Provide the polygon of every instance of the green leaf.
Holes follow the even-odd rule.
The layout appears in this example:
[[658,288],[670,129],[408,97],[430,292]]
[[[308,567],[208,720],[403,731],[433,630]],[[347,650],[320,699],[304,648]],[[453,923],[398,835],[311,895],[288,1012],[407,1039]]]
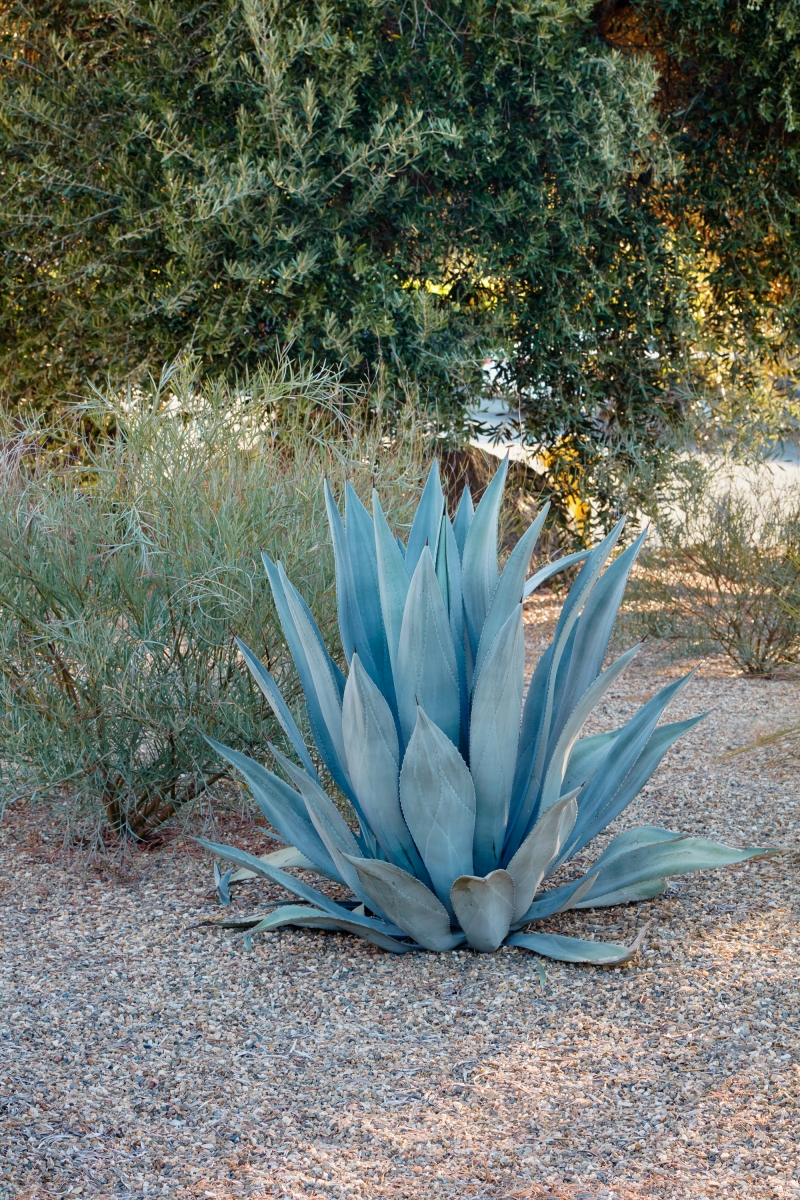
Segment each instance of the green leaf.
[[495,637],[522,600],[528,564],[550,507],[548,501],[528,529],[518,541],[507,562],[496,586],[480,636],[475,663],[475,675],[479,675],[482,664]]
[[373,491],[373,506],[376,558],[381,604],[390,661],[396,688],[397,670],[397,657],[402,623],[410,582],[401,547],[391,533],[378,499],[377,492]]
[[423,707],[428,715],[457,746],[459,740],[460,720],[460,701],[457,667],[450,631],[449,622],[437,581],[430,549],[424,547],[409,587],[399,642],[397,672],[395,678],[399,714],[404,742],[408,743],[415,727],[417,702]]
[[456,660],[459,684],[461,741],[466,751],[466,733],[469,722],[469,699],[466,681],[466,667],[464,649],[463,601],[461,581],[461,563],[452,526],[445,511],[442,519],[436,557],[436,573],[449,619],[451,636]]
[[295,905],[287,905],[277,909],[263,918],[250,930],[251,934],[272,930],[285,926],[289,926],[337,931],[353,934],[376,945],[385,950],[394,953],[405,953],[414,948],[376,930],[370,929],[347,917],[333,917],[317,909]]
[[413,576],[423,550],[427,546],[433,556],[438,543],[440,525],[444,510],[444,501],[439,474],[438,460],[434,459],[409,533],[405,559],[408,575]]
[[475,684],[470,725],[470,769],[475,787],[476,811],[474,846],[474,870],[485,876],[499,864],[503,849],[513,783],[521,716],[524,667],[524,638],[522,624],[522,607],[519,603],[498,633],[487,654]]
[[515,933],[509,936],[508,943],[537,953],[545,957],[566,962],[587,963],[603,966],[617,965],[628,961],[633,958],[641,946],[650,923],[644,926],[630,946],[626,947],[612,943],[595,942],[553,934],[533,934]]
[[475,821],[475,792],[469,770],[452,742],[426,715],[422,708],[418,707],[417,723],[407,749],[400,775],[400,800],[406,823],[420,852],[434,889],[441,902],[449,909],[451,884],[458,875],[471,873],[473,868],[473,837]]
[[556,860],[574,825],[578,809],[575,791],[563,797],[542,814],[530,833],[505,868],[514,880],[515,890],[515,904],[513,920],[518,922],[525,915],[550,865]]
[[450,919],[446,909],[434,894],[422,882],[392,864],[374,860],[353,857],[350,861],[357,872],[363,890],[370,898],[370,906],[387,913],[395,924],[426,949],[434,951],[451,950],[463,943],[464,938],[450,933]]
[[236,641],[248,667],[260,689],[267,699],[276,717],[307,771],[313,778],[318,778],[317,771],[300,732],[273,678],[254,653],[237,637]]
[[462,588],[473,662],[477,652],[480,636],[497,584],[498,575],[497,552],[497,524],[508,467],[507,455],[502,461],[485,491],[476,510],[465,540],[462,558]]
[[354,654],[344,696],[342,715],[345,750],[350,777],[364,815],[390,861],[427,881],[427,874],[419,853],[401,812],[398,790],[399,772],[399,748],[394,719],[385,699],[361,665],[359,656]]
[[454,911],[471,947],[482,952],[495,952],[507,935],[514,910],[514,881],[506,870],[495,870],[483,878],[466,875],[455,880],[451,889],[450,898]]

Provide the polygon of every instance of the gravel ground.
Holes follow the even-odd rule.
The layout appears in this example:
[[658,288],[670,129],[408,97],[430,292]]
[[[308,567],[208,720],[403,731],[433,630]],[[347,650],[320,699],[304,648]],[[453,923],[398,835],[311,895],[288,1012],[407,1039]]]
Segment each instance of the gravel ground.
[[[0,1200],[12,1197],[403,1197],[559,1197],[571,1200],[724,1197],[800,1197],[798,992],[800,819],[798,773],[772,749],[721,762],[724,752],[797,718],[798,682],[745,680],[714,659],[702,667],[669,716],[673,719],[710,707],[712,715],[679,745],[624,820],[625,826],[646,821],[743,844],[791,847],[793,853],[683,879],[655,902],[555,918],[550,928],[624,941],[651,918],[644,951],[635,963],[611,970],[546,963],[522,950],[394,957],[340,935],[292,931],[257,937],[249,954],[240,936],[198,926],[218,910],[209,900],[210,863],[179,838],[116,869],[82,864],[53,850],[59,835],[43,818],[12,811],[0,826],[3,889],[0,1033]],[[597,715],[594,728],[612,725],[685,667],[659,649],[646,649]],[[530,652],[535,658],[553,613],[544,605],[531,609]],[[216,834],[263,846],[254,824],[232,820]],[[257,881],[240,889],[236,903],[249,911],[272,892]]]

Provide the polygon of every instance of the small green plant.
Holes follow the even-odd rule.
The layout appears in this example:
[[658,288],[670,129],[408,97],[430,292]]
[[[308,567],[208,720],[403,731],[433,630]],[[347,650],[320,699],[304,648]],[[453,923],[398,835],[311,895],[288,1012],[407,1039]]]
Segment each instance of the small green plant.
[[724,652],[748,675],[770,675],[779,665],[795,662],[800,648],[800,491],[793,483],[780,484],[771,465],[712,468],[695,459],[678,477],[668,504],[661,505],[654,518],[658,544],[643,559],[642,568],[633,581],[633,609],[656,636],[670,631],[687,641]]
[[278,725],[242,667],[234,632],[256,647],[293,701],[295,684],[256,550],[282,555],[297,574],[324,630],[335,620],[333,557],[326,546],[323,474],[345,472],[367,493],[373,476],[381,477],[401,522],[422,481],[420,444],[402,432],[383,445],[381,428],[344,415],[349,404],[336,375],[323,371],[293,372],[284,359],[252,380],[238,396],[224,389],[199,386],[191,371],[166,374],[150,394],[96,401],[81,424],[6,431],[0,454],[3,496],[0,524],[0,752],[5,798],[44,794],[59,801],[72,828],[87,838],[127,835],[143,840],[227,773],[200,733],[210,731],[240,750],[253,750]]
[[[629,947],[522,930],[531,923],[564,911],[645,899],[664,891],[667,876],[743,860],[766,851],[737,849],[649,826],[619,833],[584,876],[538,894],[542,883],[618,816],[649,779],[668,747],[702,717],[657,727],[657,720],[690,676],[664,687],[618,731],[581,738],[581,729],[595,706],[637,651],[632,649],[601,670],[622,594],[644,534],[603,570],[621,534],[622,520],[596,549],[559,559],[526,578],[531,555],[547,515],[545,504],[498,574],[497,525],[508,460],[497,471],[474,512],[468,488],[450,521],[434,463],[405,544],[392,533],[375,491],[372,517],[349,486],[344,524],[330,490],[326,494],[336,562],[339,627],[349,671],[346,679],[336,666],[300,594],[282,566],[263,556],[279,615],[305,694],[309,723],[321,764],[358,817],[353,831],[322,784],[320,773],[271,675],[244,644],[241,651],[280,722],[299,763],[270,747],[288,782],[235,750],[214,742],[219,754],[242,773],[267,821],[290,846],[263,858],[202,839],[201,844],[235,866],[278,883],[305,901],[247,918],[221,919],[222,925],[258,931],[289,925],[347,930],[390,951],[446,951],[467,944],[475,950],[493,952],[505,941],[565,961],[621,963],[637,952],[644,930]],[[553,643],[538,663],[523,704],[523,598],[577,558],[585,560],[563,606]],[[354,900],[342,904],[289,874],[291,866],[311,867],[349,889]]]

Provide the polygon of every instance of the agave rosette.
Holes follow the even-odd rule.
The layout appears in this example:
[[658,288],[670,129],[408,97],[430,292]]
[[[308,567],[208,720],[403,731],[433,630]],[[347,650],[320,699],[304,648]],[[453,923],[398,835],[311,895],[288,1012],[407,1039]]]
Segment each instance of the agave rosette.
[[[232,882],[253,872],[283,886],[305,903],[276,905],[270,913],[218,922],[254,932],[288,925],[348,931],[391,951],[495,950],[505,942],[570,962],[620,963],[637,951],[641,936],[628,947],[524,930],[534,922],[570,910],[651,898],[665,889],[668,876],[736,862],[760,854],[654,827],[638,827],[617,835],[584,876],[542,891],[546,880],[621,813],[649,779],[669,746],[703,717],[657,725],[666,705],[685,687],[689,674],[658,692],[621,728],[601,735],[579,736],[591,712],[637,651],[633,648],[603,670],[613,624],[644,533],[609,564],[623,521],[593,551],[564,557],[528,576],[530,560],[547,514],[546,504],[498,571],[497,526],[507,467],[503,462],[475,510],[467,487],[451,522],[434,462],[405,545],[391,531],[375,493],[372,517],[348,484],[344,523],[329,488],[326,495],[335,556],[339,629],[349,670],[346,678],[331,657],[309,609],[280,566],[263,557],[278,613],[304,691],[308,722],[319,759],[358,817],[353,830],[322,786],[316,763],[271,675],[246,645],[241,652],[295,751],[297,762],[270,746],[282,776],[219,743],[211,743],[245,778],[263,815],[288,846],[263,858],[203,839],[202,844],[238,869]],[[523,600],[551,575],[583,559],[583,564],[565,600],[552,643],[538,662],[524,697]],[[353,900],[339,903],[288,872],[293,867],[309,867],[349,888]]]

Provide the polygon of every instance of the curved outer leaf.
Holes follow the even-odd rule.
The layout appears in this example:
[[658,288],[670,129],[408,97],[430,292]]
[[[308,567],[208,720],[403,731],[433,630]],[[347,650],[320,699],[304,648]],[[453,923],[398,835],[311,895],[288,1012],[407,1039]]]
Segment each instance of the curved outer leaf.
[[575,639],[573,644],[559,712],[554,719],[551,737],[559,735],[579,700],[600,674],[629,574],[647,534],[646,528],[636,540],[611,563],[598,581],[588,598],[575,628]]
[[620,904],[650,899],[663,893],[667,889],[668,883],[663,877],[642,881],[637,884],[601,895],[589,900],[582,900],[569,906],[573,909],[582,909],[608,907]]
[[333,917],[317,909],[295,905],[285,905],[264,917],[250,929],[251,934],[271,930],[285,926],[331,930],[354,934],[392,953],[405,953],[414,948],[389,936],[363,926],[356,921],[343,917]]
[[[596,811],[593,818],[583,815],[579,804],[579,817],[567,850],[569,856],[586,843],[620,814],[640,791],[651,776],[669,747],[682,735],[701,721],[707,714],[701,714],[693,718],[659,727],[654,731],[628,774],[610,801]],[[578,835],[574,850],[572,845]]]
[[550,807],[539,819],[531,832],[506,867],[514,882],[515,894],[514,921],[520,920],[528,910],[549,866],[558,856],[574,825],[578,810],[576,789]]
[[349,547],[339,511],[327,479],[324,482],[325,500],[334,549],[338,616],[342,646],[348,664],[357,645],[365,666],[372,677],[376,677],[378,673],[370,649],[359,605]]
[[365,632],[370,655],[376,670],[375,682],[390,701],[394,700],[394,689],[387,641],[382,612],[376,552],[374,521],[348,481],[346,485],[346,522],[345,533],[353,575],[356,598]]
[[521,602],[529,561],[550,506],[549,500],[525,533],[518,541],[507,562],[496,586],[480,636],[475,663],[475,676],[479,675],[482,664],[492,643],[502,627]]
[[[507,847],[512,854],[518,848],[536,817],[540,791],[548,763],[548,746],[553,722],[556,687],[562,665],[562,658],[571,642],[573,631],[581,610],[597,581],[605,563],[621,533],[624,523],[624,517],[599,545],[592,550],[572,586],[562,609],[549,653],[548,671],[544,701],[537,696],[533,699],[534,711],[541,711],[538,728],[527,743],[525,751],[525,767],[515,782],[516,811],[506,841]],[[530,742],[535,742],[535,751],[531,755]]]
[[427,873],[402,814],[398,794],[399,764],[399,748],[394,718],[384,697],[361,665],[358,654],[354,654],[344,696],[342,715],[345,750],[350,777],[361,808],[380,845],[391,862],[428,882]]
[[[281,566],[273,564],[266,554],[261,554],[263,559],[284,633],[302,684],[311,732],[320,755],[336,783],[348,798],[352,800],[352,792],[343,764],[338,757],[335,739],[327,727],[326,712],[339,706],[329,699],[324,708],[317,691],[316,676],[320,673],[326,695],[330,691],[328,681],[332,679],[339,699],[344,692],[344,679],[339,680],[340,673],[328,654],[318,629],[302,599],[289,582]],[[305,646],[308,639],[315,643],[314,662],[327,664],[325,670],[312,670]],[[301,612],[305,618],[304,626],[305,636],[301,638],[292,610]],[[291,593],[293,608],[288,604]]]
[[643,941],[650,923],[648,922],[639,933],[631,945],[626,947],[611,943],[594,942],[552,934],[529,934],[515,933],[508,937],[508,943],[537,953],[545,957],[562,961],[600,965],[617,965],[628,961],[635,956]]
[[400,775],[400,801],[407,825],[420,852],[439,900],[449,909],[451,884],[457,876],[471,873],[473,868],[473,838],[475,822],[475,792],[469,770],[452,742],[426,715],[419,706],[416,726],[408,746]]
[[526,913],[519,920],[514,922],[514,927],[519,928],[533,921],[541,920],[576,906],[593,884],[596,874],[592,873],[564,885],[550,889],[535,898]]
[[551,755],[543,784],[538,808],[541,814],[557,801],[562,791],[562,784],[570,754],[587,719],[604,694],[637,653],[640,647],[635,646],[616,660],[611,666],[592,682],[562,725],[562,731]]
[[496,870],[482,878],[470,875],[464,875],[454,881],[449,895],[454,911],[471,947],[482,952],[495,952],[507,935],[514,910],[514,881],[506,870]]
[[648,701],[618,733],[614,741],[613,753],[604,760],[604,770],[595,775],[580,794],[578,821],[565,853],[568,858],[583,846],[614,818],[610,814],[618,815],[645,783],[670,744],[702,718],[698,717],[654,731],[657,722],[666,707],[687,684],[694,672],[690,673],[664,688]]
[[615,730],[607,733],[592,735],[578,740],[571,751],[562,783],[562,792],[577,788],[590,781],[599,769],[619,731]]
[[478,505],[465,540],[462,558],[462,583],[467,631],[472,659],[474,663],[481,631],[486,618],[497,583],[498,574],[497,561],[497,523],[508,467],[508,455],[502,461],[485,491]]
[[376,491],[373,490],[373,506],[376,560],[382,613],[386,634],[389,657],[394,680],[397,678],[397,656],[403,617],[410,581],[401,545],[393,536],[385,519]]
[[250,758],[209,738],[205,738],[209,745],[239,771],[246,781],[264,817],[280,834],[325,873],[341,881],[341,876],[326,847],[309,818],[301,795],[277,776]]
[[235,639],[249,669],[260,689],[268,701],[276,717],[307,771],[313,778],[318,779],[318,773],[295,721],[272,676],[257,657],[237,636]]
[[520,602],[500,630],[487,654],[475,684],[470,723],[470,769],[475,787],[476,807],[474,846],[474,867],[477,874],[485,875],[496,868],[500,862],[507,825],[519,736],[524,672],[524,641],[522,625],[522,607]]
[[657,877],[668,877],[731,864],[771,853],[763,848],[736,850],[708,839],[687,836],[663,840],[647,845],[633,845],[608,861],[598,870],[598,863],[590,869],[597,873],[595,882],[583,899],[582,907],[589,907],[592,899],[610,892],[630,888]]
[[679,840],[685,835],[654,826],[638,826],[622,832],[613,839],[592,866],[593,872],[605,867],[622,854],[644,845],[653,845],[659,842],[666,842]]
[[441,520],[445,509],[444,498],[440,482],[438,461],[434,459],[419,503],[414,518],[408,538],[405,559],[408,574],[412,577],[423,550],[427,545],[433,555],[437,547]]
[[350,911],[290,874],[249,853],[227,845],[214,843],[202,838],[193,839],[212,853],[240,867],[252,870],[256,875],[270,880],[322,910],[337,918],[356,922],[364,927],[394,936],[402,936],[395,926],[379,920],[362,916]]
[[337,869],[339,875],[363,903],[364,897],[359,888],[358,879],[344,855],[361,856],[362,849],[339,811],[320,785],[292,763],[271,744],[270,749],[283,769],[297,786],[303,798],[309,816]]
[[354,858],[350,860],[358,874],[362,889],[370,898],[370,905],[391,915],[392,921],[423,947],[433,951],[443,951],[453,949],[464,942],[464,937],[450,933],[450,919],[446,909],[434,894],[420,881],[392,864],[375,860]]
[[457,746],[459,740],[460,720],[460,702],[457,666],[449,626],[449,621],[436,577],[430,550],[424,546],[409,588],[399,641],[397,671],[395,680],[402,735],[407,745],[415,727],[417,702],[421,705],[429,716]]
[[463,559],[463,552],[466,539],[474,514],[474,510],[470,488],[466,483],[461,494],[459,503],[453,523],[453,528],[459,555]]
[[[327,874],[320,867],[292,845],[287,845],[276,851],[260,856],[261,860],[277,867],[284,868],[298,867],[309,869],[321,874]],[[231,875],[230,882],[235,883],[245,881],[255,877],[255,873],[247,869],[240,868]]]
[[587,558],[590,551],[582,550],[563,557],[547,564],[541,568],[530,577],[526,581],[522,597],[527,598],[545,582],[553,576]]

